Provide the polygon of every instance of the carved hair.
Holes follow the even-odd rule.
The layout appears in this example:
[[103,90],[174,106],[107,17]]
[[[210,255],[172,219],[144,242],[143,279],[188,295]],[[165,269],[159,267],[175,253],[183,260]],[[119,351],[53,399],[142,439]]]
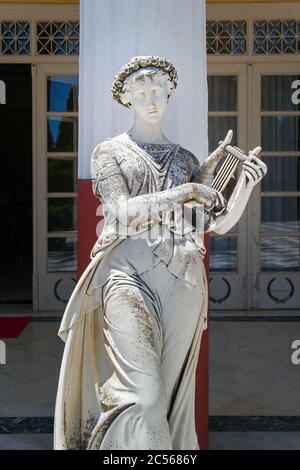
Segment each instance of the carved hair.
[[157,69],[161,75],[166,75],[168,84],[168,99],[177,86],[178,74],[171,62],[164,58],[157,56],[138,56],[133,58],[132,58],[130,62],[124,65],[120,71],[114,78],[111,91],[113,95],[113,99],[124,106],[131,107],[130,102],[123,101],[125,80],[128,84],[128,78],[138,75],[139,71],[143,69],[149,69],[149,72]]

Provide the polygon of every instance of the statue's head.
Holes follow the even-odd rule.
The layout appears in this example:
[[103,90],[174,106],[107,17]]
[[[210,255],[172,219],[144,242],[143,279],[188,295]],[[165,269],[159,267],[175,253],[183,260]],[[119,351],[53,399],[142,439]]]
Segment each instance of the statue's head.
[[136,114],[145,121],[153,123],[161,119],[164,113],[171,95],[177,85],[177,72],[171,63],[164,58],[152,56],[139,56],[133,58],[128,64],[124,65],[115,78],[112,87],[113,98],[121,104],[129,108],[133,108]]

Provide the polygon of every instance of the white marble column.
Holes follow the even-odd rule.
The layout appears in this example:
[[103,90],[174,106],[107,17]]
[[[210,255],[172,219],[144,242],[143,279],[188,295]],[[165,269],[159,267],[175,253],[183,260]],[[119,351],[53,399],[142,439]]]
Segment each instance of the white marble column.
[[205,17],[205,0],[81,0],[80,67],[80,119],[79,142],[79,179],[90,179],[89,161],[91,153],[96,144],[105,139],[125,131],[131,126],[132,112],[113,101],[110,89],[113,78],[123,64],[129,61],[134,55],[163,55],[174,63],[179,75],[178,86],[169,106],[165,127],[165,132],[170,139],[179,143],[190,150],[202,161],[207,155],[207,83]]
[[[101,223],[101,207],[92,193],[90,178],[90,156],[97,143],[130,129],[133,117],[132,112],[113,101],[110,89],[114,76],[126,62],[136,55],[163,55],[174,63],[179,75],[178,86],[171,100],[165,125],[165,131],[167,136],[193,152],[201,161],[206,158],[208,150],[207,123],[207,81],[206,56],[205,0],[81,0],[80,94],[79,167],[78,196],[78,276],[82,273],[90,260],[89,255],[96,238],[96,225]],[[201,449],[206,449],[208,445],[208,343],[206,330],[202,339],[200,358],[196,376],[197,385],[196,400],[196,425]]]

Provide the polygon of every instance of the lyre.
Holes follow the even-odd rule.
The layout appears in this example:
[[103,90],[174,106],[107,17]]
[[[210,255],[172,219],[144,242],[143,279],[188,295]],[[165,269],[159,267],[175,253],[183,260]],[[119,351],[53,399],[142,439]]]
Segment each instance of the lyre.
[[212,188],[222,193],[227,186],[230,180],[233,176],[237,168],[240,161],[251,160],[251,155],[257,156],[261,150],[261,147],[257,147],[252,151],[250,152],[249,156],[242,150],[235,146],[227,145],[226,150],[228,154],[221,167],[214,179],[211,185]]

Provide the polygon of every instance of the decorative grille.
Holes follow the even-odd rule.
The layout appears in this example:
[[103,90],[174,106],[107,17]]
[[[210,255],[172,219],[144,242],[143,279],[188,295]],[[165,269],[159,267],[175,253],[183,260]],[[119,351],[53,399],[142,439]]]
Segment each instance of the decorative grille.
[[30,38],[30,21],[20,21],[6,20],[4,21],[0,21],[0,55],[30,55],[31,51]]
[[294,20],[255,20],[253,26],[254,39],[253,50],[254,54],[296,54],[300,52],[300,21]]
[[[274,19],[266,20],[261,19],[248,22],[247,20],[207,20],[207,55],[244,55],[248,53],[256,55],[291,54],[300,54],[300,20],[294,19]],[[80,32],[79,21],[36,21],[35,25],[36,29],[36,55],[45,55],[62,56],[79,55]],[[31,55],[32,51],[31,43],[32,39],[32,34],[30,21],[2,20],[0,24],[0,55]],[[249,28],[253,29],[253,40],[247,49],[247,44]]]
[[79,55],[79,43],[80,39],[79,34],[79,22],[65,22],[50,21],[46,22],[37,22],[37,55]]
[[241,20],[243,21],[218,21],[214,20],[212,21],[207,21],[207,53],[215,55],[228,55],[245,54],[247,51],[247,21]]

